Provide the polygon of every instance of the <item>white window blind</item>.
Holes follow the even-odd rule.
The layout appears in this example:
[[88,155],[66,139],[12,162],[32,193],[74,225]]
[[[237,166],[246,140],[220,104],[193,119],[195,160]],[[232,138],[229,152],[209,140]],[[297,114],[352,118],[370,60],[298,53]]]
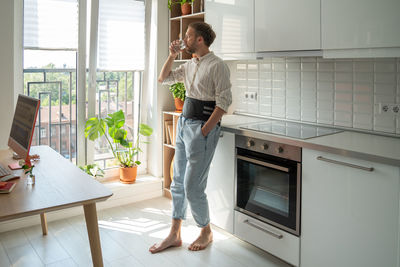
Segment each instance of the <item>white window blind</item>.
[[77,49],[78,39],[78,0],[24,0],[24,48],[45,49]]
[[145,29],[144,25],[145,21],[145,8],[144,1],[136,0],[100,0],[99,5],[98,49],[97,68],[104,70],[142,70],[144,67],[144,57]]

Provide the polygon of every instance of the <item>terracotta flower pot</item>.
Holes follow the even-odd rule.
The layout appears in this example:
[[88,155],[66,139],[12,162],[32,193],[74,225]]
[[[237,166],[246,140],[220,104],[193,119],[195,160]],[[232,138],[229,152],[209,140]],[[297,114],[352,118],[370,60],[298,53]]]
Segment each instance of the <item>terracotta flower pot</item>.
[[120,174],[120,182],[126,184],[131,184],[135,182],[136,181],[137,173],[137,166],[133,166],[128,168],[129,167],[122,168],[122,166],[119,170]]
[[174,98],[176,111],[178,112],[182,112],[184,101],[182,101],[182,100],[178,98]]
[[191,4],[189,3],[185,3],[182,5],[181,6],[182,15],[186,15],[191,14],[192,10],[191,12]]

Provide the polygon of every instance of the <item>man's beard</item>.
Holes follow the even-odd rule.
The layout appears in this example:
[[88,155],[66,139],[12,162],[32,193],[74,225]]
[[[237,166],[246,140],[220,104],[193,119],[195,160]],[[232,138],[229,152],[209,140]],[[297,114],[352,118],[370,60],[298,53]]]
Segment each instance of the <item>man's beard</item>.
[[186,49],[186,53],[187,52],[191,54],[194,54],[195,52],[195,48],[193,47],[187,47]]

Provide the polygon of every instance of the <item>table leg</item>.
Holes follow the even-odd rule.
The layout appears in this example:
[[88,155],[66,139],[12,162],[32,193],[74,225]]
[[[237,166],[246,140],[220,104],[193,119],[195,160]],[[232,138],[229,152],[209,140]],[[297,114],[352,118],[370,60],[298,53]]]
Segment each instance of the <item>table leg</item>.
[[41,221],[42,231],[43,235],[47,235],[48,232],[47,221],[45,213],[41,213],[40,215]]
[[102,253],[101,248],[99,232],[98,225],[97,217],[96,204],[95,203],[91,203],[89,204],[83,205],[86,223],[91,251],[93,266],[96,267],[102,267],[103,265]]

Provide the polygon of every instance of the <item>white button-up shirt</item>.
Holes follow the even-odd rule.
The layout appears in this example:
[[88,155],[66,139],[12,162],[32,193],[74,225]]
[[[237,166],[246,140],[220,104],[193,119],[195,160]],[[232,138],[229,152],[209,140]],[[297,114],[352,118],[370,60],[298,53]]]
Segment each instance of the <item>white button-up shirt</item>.
[[192,98],[204,101],[216,101],[216,105],[223,110],[226,111],[232,102],[232,98],[230,76],[230,72],[228,66],[219,57],[215,56],[213,52],[210,52],[200,58],[193,58],[189,61],[181,65],[176,69],[171,71],[169,75],[162,83],[170,85],[177,82],[183,82],[186,89],[186,96]]

